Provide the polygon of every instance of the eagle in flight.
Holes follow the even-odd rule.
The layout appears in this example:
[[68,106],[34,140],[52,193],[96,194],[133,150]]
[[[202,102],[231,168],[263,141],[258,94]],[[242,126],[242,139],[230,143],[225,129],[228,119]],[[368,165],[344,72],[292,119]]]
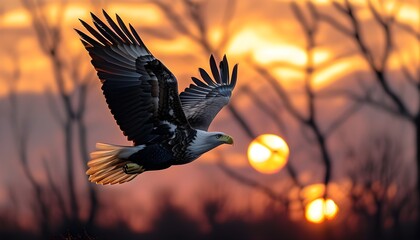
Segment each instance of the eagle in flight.
[[108,25],[91,13],[94,27],[81,20],[82,24],[91,35],[91,37],[79,30],[75,29],[80,36],[81,40],[92,59],[92,63],[102,84],[102,90],[111,113],[125,136],[134,143],[133,146],[122,146],[100,143],[96,145],[97,150],[91,153],[91,159],[88,163],[89,168],[86,173],[91,182],[104,185],[109,184],[124,183],[130,181],[142,172],[165,169],[173,165],[179,165],[191,162],[206,152],[222,144],[233,144],[233,137],[221,132],[208,132],[208,127],[218,112],[228,103],[236,83],[237,75],[237,63],[233,68],[231,78],[229,74],[228,62],[225,55],[218,68],[214,57],[210,55],[210,67],[213,78],[203,69],[198,69],[203,80],[192,77],[193,83],[178,95],[177,79],[147,48],[131,24],[127,27],[120,17],[116,15],[116,22],[103,10]]

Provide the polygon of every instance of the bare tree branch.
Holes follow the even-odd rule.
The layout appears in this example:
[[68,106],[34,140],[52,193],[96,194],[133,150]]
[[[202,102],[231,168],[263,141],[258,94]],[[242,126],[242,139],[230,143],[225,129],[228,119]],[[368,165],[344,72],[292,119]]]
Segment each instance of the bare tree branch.
[[353,32],[333,18],[333,17],[324,14],[318,13],[318,18],[323,21],[328,23],[329,24],[334,28],[344,35],[348,37],[352,37],[354,34]]
[[61,127],[64,127],[65,123],[65,120],[62,113],[61,114],[60,109],[58,106],[51,90],[47,90],[46,93],[47,102],[50,110],[51,114],[53,117]]
[[284,88],[280,85],[275,77],[263,67],[259,66],[252,62],[248,63],[262,76],[268,81],[275,91],[280,98],[281,98],[285,108],[286,108],[288,112],[292,114],[294,117],[300,121],[305,121],[304,117],[297,110],[292,103]]
[[70,220],[69,219],[66,209],[67,209],[66,206],[64,199],[64,198],[56,183],[55,184],[57,178],[52,176],[51,169],[46,159],[44,159],[43,164],[44,164],[44,168],[46,171],[48,182],[53,193],[55,197],[59,207],[59,209],[64,217],[64,218],[66,222]]
[[[362,39],[361,32],[360,22],[355,15],[354,8],[350,2],[347,0],[345,2],[345,11],[340,11],[350,20],[353,31],[353,36],[350,37],[355,42],[359,49],[361,54],[366,60],[377,81],[381,88],[384,92],[392,101],[401,113],[403,115],[409,119],[413,119],[413,116],[408,109],[406,105],[398,95],[391,87],[388,82],[385,76],[385,71],[386,63],[389,57],[390,52],[393,44],[391,40],[390,22],[384,21],[379,15],[369,0],[369,8],[372,13],[375,17],[376,21],[381,25],[384,32],[385,43],[384,46],[384,51],[381,59],[381,63],[378,68],[375,63],[372,52],[369,49],[366,44]],[[334,4],[333,6],[337,7],[338,4]]]
[[413,36],[418,40],[420,40],[420,32],[418,32],[412,27],[406,24],[405,24],[397,21],[396,20],[394,24],[399,28],[405,31]]
[[[306,37],[306,49],[307,63],[305,69],[304,90],[306,98],[307,116],[303,116],[292,103],[288,94],[283,88],[278,80],[273,76],[272,76],[268,70],[254,63],[250,63],[253,67],[272,87],[282,101],[286,110],[301,124],[304,125],[310,129],[314,135],[320,151],[325,168],[324,184],[328,186],[331,174],[331,158],[326,145],[326,135],[321,132],[318,121],[316,118],[317,114],[317,110],[315,106],[316,96],[312,85],[313,81],[314,64],[313,61],[313,50],[315,46],[315,35],[318,29],[318,14],[315,9],[314,6],[309,4],[308,7],[312,15],[312,23],[310,23],[305,18],[302,11],[297,4],[293,2],[291,5],[294,15],[300,24]],[[325,196],[327,195],[327,191],[324,192]]]
[[281,109],[280,109],[276,111],[270,108],[261,98],[261,96],[254,92],[251,88],[246,85],[237,90],[236,95],[237,99],[240,95],[242,93],[249,97],[256,106],[260,109],[268,116],[272,119],[277,126],[278,130],[284,134],[285,135],[286,135],[287,129],[286,125],[282,118],[281,118],[279,114]]
[[403,56],[400,50],[396,45],[395,47],[395,51],[397,55],[401,70],[406,80],[415,88],[417,88],[420,93],[420,70],[417,70],[417,76],[412,75],[408,67],[408,63],[405,61]]
[[232,116],[241,126],[241,127],[247,135],[249,138],[253,139],[257,137],[257,135],[246,121],[240,114],[234,104],[234,102],[232,99],[229,105],[227,105],[227,107],[230,112]]
[[367,94],[363,96],[360,96],[360,95],[349,90],[330,90],[330,91],[319,94],[318,93],[318,97],[323,98],[329,98],[344,97],[355,102],[358,102],[367,104],[381,109],[395,116],[400,117],[401,117],[399,112],[393,108],[387,105],[384,105],[383,102],[378,101],[372,98],[370,92],[367,92]]
[[19,113],[20,111],[20,106],[17,97],[17,85],[20,78],[20,72],[19,61],[15,52],[13,54],[15,68],[8,83],[9,85],[10,119],[12,132],[15,142],[19,162],[23,170],[25,178],[27,178],[34,192],[36,204],[40,211],[40,217],[39,222],[43,236],[48,236],[50,231],[49,224],[49,210],[43,196],[44,194],[41,184],[36,179],[29,165],[28,152],[28,147],[30,128],[29,119],[26,117],[22,118]]
[[[352,150],[347,163],[351,164],[348,174],[352,180],[354,186],[358,187],[357,195],[354,187],[350,192],[353,203],[352,205],[358,212],[364,212],[367,217],[372,216],[371,220],[368,224],[373,225],[372,238],[379,239],[383,236],[383,221],[388,216],[393,216],[392,207],[385,207],[392,204],[395,200],[388,196],[388,192],[392,186],[397,184],[397,180],[402,173],[401,168],[401,146],[394,136],[383,135],[379,136],[375,136],[371,139],[367,139],[360,150]],[[373,213],[368,209],[373,206],[377,209]],[[371,198],[372,204],[365,200]]]
[[[80,200],[77,195],[75,180],[75,171],[76,157],[74,151],[77,143],[79,147],[80,158],[83,165],[86,169],[86,163],[89,159],[87,144],[87,128],[84,119],[86,111],[87,99],[88,91],[92,85],[93,71],[83,71],[81,55],[72,56],[68,54],[64,58],[60,50],[65,46],[65,39],[62,38],[63,32],[63,12],[66,6],[66,1],[62,0],[58,6],[58,13],[56,19],[51,19],[46,17],[46,11],[41,0],[21,0],[31,17],[40,48],[49,59],[51,63],[57,90],[56,97],[52,94],[48,94],[51,113],[59,122],[63,133],[64,143],[67,188],[62,188],[68,193],[70,209],[69,224],[70,232],[76,233],[85,230],[80,228],[84,222],[86,224],[85,229],[90,230],[92,227],[98,205],[98,201],[96,192],[92,185],[88,185],[90,207],[87,223],[83,220],[79,213]],[[67,87],[68,80],[72,83],[72,87]],[[78,139],[75,135],[75,130],[78,130]],[[56,106],[56,101],[61,106]]]
[[223,161],[222,159],[218,164],[219,168],[227,175],[235,179],[239,182],[247,186],[257,189],[266,195],[271,199],[278,202],[283,203],[281,204],[286,205],[288,204],[288,200],[283,197],[283,195],[278,194],[270,188],[247,177],[243,176],[227,167]]
[[352,104],[352,106],[348,108],[345,112],[340,115],[341,116],[336,117],[335,121],[333,121],[325,131],[324,133],[327,137],[344,123],[352,116],[363,107],[363,103],[361,102],[356,101],[356,102]]

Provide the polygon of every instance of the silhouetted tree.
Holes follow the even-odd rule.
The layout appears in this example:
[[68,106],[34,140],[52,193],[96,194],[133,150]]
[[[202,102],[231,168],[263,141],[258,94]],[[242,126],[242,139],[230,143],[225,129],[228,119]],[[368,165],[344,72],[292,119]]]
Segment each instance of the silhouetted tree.
[[[363,95],[350,91],[343,91],[337,92],[337,94],[344,95],[357,102],[363,102],[375,108],[383,110],[411,124],[413,129],[415,152],[416,150],[415,158],[417,173],[417,191],[418,199],[420,199],[420,103],[420,76],[419,67],[414,61],[408,62],[403,61],[396,43],[400,34],[404,32],[408,34],[418,43],[420,39],[420,33],[412,27],[403,23],[399,22],[397,17],[400,12],[403,1],[395,1],[393,8],[389,11],[385,11],[385,2],[368,0],[366,3],[376,25],[382,34],[376,37],[380,37],[382,44],[373,46],[368,45],[367,40],[363,33],[364,25],[359,15],[359,9],[352,3],[348,0],[346,0],[342,3],[332,1],[332,7],[336,13],[343,17],[350,23],[349,26],[343,24],[335,20],[330,14],[320,11],[315,11],[318,17],[338,32],[351,40],[356,47],[359,55],[363,58],[370,71],[373,82],[373,88],[381,90],[381,95],[386,97],[386,101],[381,100],[374,96],[373,92],[370,88],[365,91]],[[402,91],[398,84],[393,84],[397,79],[391,79],[389,66],[392,53],[397,55],[400,62],[402,76],[398,77],[405,81],[403,85],[413,90],[411,91],[412,97],[406,99],[406,91]],[[417,208],[419,235],[420,237],[420,205]],[[412,98],[417,99],[415,106],[412,106]],[[418,56],[418,49],[412,52]],[[378,54],[376,53],[378,48],[382,51]],[[410,66],[413,67],[414,71],[410,70]]]
[[[306,110],[303,112],[292,101],[292,94],[286,90],[282,83],[283,79],[279,79],[272,74],[269,69],[254,62],[250,63],[253,67],[260,75],[270,85],[282,102],[282,107],[302,126],[311,131],[312,136],[308,136],[310,142],[314,142],[319,150],[325,169],[323,182],[326,186],[330,182],[332,171],[332,157],[327,145],[327,141],[334,131],[339,127],[355,113],[360,108],[361,104],[357,103],[347,107],[347,110],[329,120],[331,122],[324,128],[326,119],[323,119],[320,115],[319,92],[314,89],[314,72],[322,68],[329,66],[335,59],[333,59],[319,66],[315,65],[314,60],[315,48],[318,43],[315,40],[319,30],[319,19],[314,9],[314,5],[310,2],[305,3],[310,15],[305,17],[303,10],[296,2],[291,2],[291,8],[294,15],[303,31],[306,42],[306,63],[303,70],[305,74],[303,81],[302,91],[305,97],[305,106]],[[328,194],[325,190],[325,196]]]
[[[65,153],[66,177],[67,187],[63,188],[53,187],[53,191],[62,205],[64,203],[61,191],[67,191],[69,207],[68,222],[71,232],[76,231],[83,231],[82,228],[90,229],[93,225],[97,210],[98,202],[98,196],[94,187],[91,183],[87,185],[89,196],[88,202],[89,204],[88,216],[86,220],[82,220],[80,214],[80,204],[77,194],[78,189],[75,184],[75,174],[74,170],[77,158],[74,153],[77,145],[78,147],[83,166],[87,168],[86,164],[89,159],[87,147],[87,130],[85,118],[88,91],[94,79],[94,75],[91,69],[87,70],[82,67],[81,56],[76,56],[64,51],[65,43],[63,36],[62,20],[66,2],[62,0],[58,5],[58,13],[55,19],[51,19],[47,15],[44,1],[32,0],[21,0],[24,6],[30,15],[35,32],[40,48],[50,61],[56,86],[57,92],[48,94],[50,106],[53,115],[59,124],[63,133],[64,143],[63,149]],[[50,181],[53,177],[50,172],[48,176]]]
[[351,180],[352,185],[350,189],[349,196],[352,210],[361,221],[359,228],[369,226],[366,231],[370,231],[370,239],[385,239],[384,230],[385,221],[391,219],[393,223],[396,238],[401,239],[404,237],[399,229],[400,213],[404,209],[414,210],[416,206],[413,204],[409,204],[409,199],[413,196],[410,191],[415,188],[406,185],[407,181],[402,181],[407,173],[405,166],[401,164],[405,160],[401,153],[402,147],[400,142],[395,138],[385,133],[380,135],[372,135],[372,137],[365,139],[362,146],[355,149],[350,149],[347,155],[348,175]]

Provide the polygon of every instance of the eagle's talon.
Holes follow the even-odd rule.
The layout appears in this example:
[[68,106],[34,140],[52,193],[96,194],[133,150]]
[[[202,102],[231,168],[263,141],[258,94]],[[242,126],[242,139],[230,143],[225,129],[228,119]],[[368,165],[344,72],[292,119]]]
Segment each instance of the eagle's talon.
[[143,172],[144,170],[142,166],[135,163],[129,163],[125,165],[124,165],[123,169],[126,174],[137,174]]

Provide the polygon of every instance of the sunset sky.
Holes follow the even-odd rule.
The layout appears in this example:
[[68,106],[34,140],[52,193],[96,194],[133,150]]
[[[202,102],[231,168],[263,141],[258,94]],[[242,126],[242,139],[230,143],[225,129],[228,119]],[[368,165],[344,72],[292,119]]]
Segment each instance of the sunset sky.
[[[42,163],[46,158],[56,170],[55,175],[58,179],[64,168],[62,136],[57,123],[52,115],[46,94],[56,94],[57,90],[50,61],[40,48],[32,24],[31,17],[19,1],[0,0],[0,149],[3,166],[0,170],[0,207],[11,207],[8,190],[12,186],[20,197],[31,189],[18,162],[10,125],[8,94],[10,89],[10,77],[15,69],[19,69],[20,75],[17,91],[20,105],[20,117],[30,120],[29,148],[32,167],[38,180],[47,182]],[[276,98],[271,88],[251,66],[251,62],[268,69],[290,93],[297,108],[305,113],[304,97],[302,88],[305,76],[304,69],[307,63],[306,42],[301,26],[294,16],[288,0],[259,0],[237,1],[234,12],[228,13],[232,20],[229,26],[225,26],[223,20],[228,1],[217,0],[206,3],[205,17],[209,30],[208,38],[214,47],[221,43],[226,27],[229,37],[220,54],[227,54],[231,68],[235,63],[239,63],[238,89],[246,86],[256,91],[267,105],[281,106],[281,101]],[[154,214],[152,198],[160,191],[170,189],[180,205],[186,205],[194,214],[196,205],[188,203],[201,191],[217,192],[219,185],[234,190],[229,192],[231,212],[240,211],[250,206],[257,213],[263,212],[265,206],[270,200],[263,194],[234,181],[221,172],[216,164],[222,155],[226,164],[234,169],[280,191],[290,180],[284,170],[272,175],[259,173],[250,166],[246,156],[248,145],[251,141],[225,108],[213,122],[211,129],[225,132],[235,137],[235,146],[223,146],[214,151],[208,153],[192,164],[174,167],[161,172],[151,172],[140,176],[128,184],[110,187],[98,187],[101,196],[112,195],[116,208],[103,213],[102,224],[107,224],[106,219],[114,214],[116,209],[125,209],[125,201],[145,203],[134,207],[148,217]],[[84,72],[92,70],[88,56],[73,28],[82,29],[79,18],[91,23],[89,12],[93,12],[103,19],[100,9],[104,9],[113,17],[117,14],[126,22],[134,26],[151,52],[158,58],[177,76],[180,92],[189,85],[191,76],[199,77],[198,67],[208,70],[208,53],[189,37],[179,33],[153,1],[67,1],[59,15],[60,1],[46,0],[45,5],[48,19],[54,22],[58,17],[62,17],[63,44],[60,54],[69,60],[78,57]],[[321,22],[313,54],[314,67],[313,86],[316,91],[323,92],[345,88],[358,90],[358,81],[364,80],[368,86],[372,85],[371,76],[368,66],[355,45],[347,38],[326,24]],[[404,160],[401,164],[409,164],[414,155],[410,126],[383,112],[364,107],[335,133],[328,143],[334,158],[333,182],[329,187],[338,205],[345,203],[344,193],[350,184],[343,174],[346,170],[343,146],[360,147],[369,133],[388,131],[399,136],[404,145],[401,155]],[[286,130],[280,128],[272,121],[247,97],[234,91],[232,100],[257,134],[269,133],[281,135],[290,147],[290,161],[299,171],[299,178],[305,186],[322,183],[323,169],[317,150],[305,137],[305,132],[284,109],[276,109],[286,124]],[[99,81],[95,79],[89,94],[87,119],[89,152],[93,150],[96,142],[130,145],[121,133],[114,121],[101,94]],[[396,47],[391,53],[387,68],[390,77],[397,88],[406,94],[409,101],[413,95],[406,82],[401,81],[403,64],[411,74],[417,74],[420,66],[420,48],[418,40],[402,28],[394,27],[392,36]],[[363,38],[376,56],[382,56],[383,41],[381,29],[377,25],[364,0],[352,1],[357,10],[357,15],[362,23]],[[420,33],[419,0],[406,0],[401,4],[396,20]],[[343,111],[350,104],[344,97],[320,101],[321,110],[319,116],[326,128],[334,115]],[[329,0],[313,1],[321,12],[327,13],[344,26],[350,27],[349,22],[333,9]],[[291,198],[297,198],[300,193],[312,200],[322,196],[322,184],[302,193],[290,191]],[[137,231],[147,229],[147,219],[127,214],[131,227]],[[385,16],[394,10],[398,1],[385,0],[381,13]],[[78,185],[84,186],[87,179],[78,160],[76,172]],[[24,207],[24,199],[19,198],[21,216],[30,216],[30,207]],[[21,224],[30,229],[32,221],[30,217],[21,219]],[[185,10],[177,0],[172,6],[179,14]],[[302,8],[306,1],[296,1]],[[187,26],[196,31],[190,22],[186,21]],[[68,81],[67,87],[70,91],[73,85]],[[412,109],[418,107],[413,100]],[[390,124],[396,127],[388,130]]]

